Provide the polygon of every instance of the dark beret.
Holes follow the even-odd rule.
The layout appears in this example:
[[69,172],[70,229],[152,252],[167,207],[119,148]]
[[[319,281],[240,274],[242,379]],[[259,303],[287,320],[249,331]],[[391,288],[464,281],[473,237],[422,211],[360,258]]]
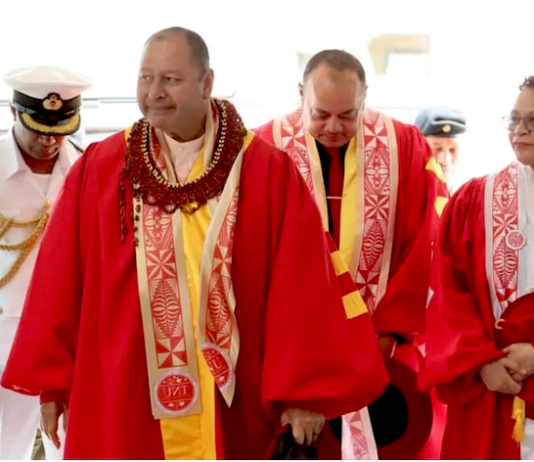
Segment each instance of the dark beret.
[[464,116],[458,111],[452,108],[446,107],[430,107],[422,110],[418,115],[415,121],[416,127],[426,136],[454,137],[465,132],[466,130],[466,121]]

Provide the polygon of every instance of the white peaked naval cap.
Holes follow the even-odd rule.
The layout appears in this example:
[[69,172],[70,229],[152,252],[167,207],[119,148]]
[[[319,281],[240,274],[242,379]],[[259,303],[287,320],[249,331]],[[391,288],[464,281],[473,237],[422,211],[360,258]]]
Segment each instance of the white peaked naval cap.
[[72,71],[53,66],[40,66],[38,67],[30,67],[14,70],[8,73],[4,77],[4,81],[10,88],[33,98],[42,100],[52,93],[58,94],[62,100],[69,100],[80,95],[92,85],[92,81],[87,77]]
[[69,135],[77,131],[80,126],[81,120],[79,111],[82,104],[81,93],[88,89],[92,83],[90,79],[80,74],[61,68],[50,66],[42,66],[14,70],[4,76],[4,81],[13,91],[12,103],[18,112],[19,119],[25,128],[41,135],[60,136]]

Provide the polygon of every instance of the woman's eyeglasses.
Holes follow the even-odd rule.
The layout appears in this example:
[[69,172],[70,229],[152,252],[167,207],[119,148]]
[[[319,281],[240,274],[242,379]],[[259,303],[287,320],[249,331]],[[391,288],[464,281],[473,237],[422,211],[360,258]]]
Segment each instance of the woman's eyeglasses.
[[534,132],[534,117],[533,115],[526,117],[521,117],[515,115],[507,116],[503,117],[506,127],[510,131],[514,131],[519,125],[522,121],[527,130],[530,132]]

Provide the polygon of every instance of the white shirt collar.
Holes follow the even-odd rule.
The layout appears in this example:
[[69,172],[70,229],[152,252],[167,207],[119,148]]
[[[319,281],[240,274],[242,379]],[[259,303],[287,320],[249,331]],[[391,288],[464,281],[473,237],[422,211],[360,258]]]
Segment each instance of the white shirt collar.
[[164,134],[167,145],[169,149],[175,172],[180,183],[185,183],[196,160],[203,146],[205,137],[204,135],[196,139],[186,142],[178,142],[166,134]]
[[[10,130],[4,139],[8,149],[6,153],[7,159],[5,159],[6,177],[9,178],[20,172],[27,172],[31,171],[29,167],[24,160],[14,137],[13,130]],[[60,150],[58,157],[57,164],[63,176],[66,176],[70,168],[77,159],[78,155],[77,156],[78,151],[67,141]]]
[[12,129],[5,135],[4,140],[7,148],[4,154],[7,158],[4,158],[5,166],[5,173],[7,178],[9,178],[20,171],[25,171],[30,170],[26,164],[23,160],[17,145],[15,141]]
[[180,142],[174,139],[165,133],[164,134],[165,138],[171,152],[184,153],[190,154],[191,153],[198,153],[201,149],[204,142],[205,134],[200,137],[186,142]]

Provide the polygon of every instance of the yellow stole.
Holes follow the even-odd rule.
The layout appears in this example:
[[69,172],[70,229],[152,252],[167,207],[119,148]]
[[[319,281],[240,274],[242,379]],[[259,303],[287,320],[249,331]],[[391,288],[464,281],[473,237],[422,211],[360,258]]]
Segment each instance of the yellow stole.
[[[356,136],[350,141],[345,157],[345,170],[341,211],[341,221],[340,252],[372,315],[384,293],[387,285],[392,251],[398,181],[398,162],[396,137],[392,119],[370,110],[365,110],[362,115],[361,126]],[[318,204],[325,229],[328,229],[328,207],[320,159],[315,139],[304,129],[301,109],[280,119],[276,119],[273,124],[273,138],[277,146],[287,152],[291,156]]]
[[[208,459],[212,460],[216,458],[215,445],[214,410],[214,384],[212,376],[201,352],[197,347],[195,352],[198,370],[201,412],[200,414],[174,418],[164,418],[160,420],[165,456],[166,460],[185,459]],[[206,204],[192,215],[181,212],[183,244],[187,284],[191,305],[193,329],[197,330],[198,304],[198,296],[200,284],[200,265],[204,243],[211,220],[210,207]],[[205,153],[201,152],[193,166],[187,179],[188,183],[199,177],[204,171],[204,161]]]
[[[237,326],[233,314],[235,303],[231,282],[231,250],[233,246],[233,228],[237,211],[238,187],[243,154],[255,135],[249,132],[220,197],[211,200],[191,215],[178,210],[172,215],[164,213],[156,207],[146,205],[134,198],[134,207],[140,219],[136,224],[136,236],[139,243],[136,247],[138,280],[150,382],[152,409],[155,418],[160,420],[164,450],[166,459],[212,459],[216,458],[214,411],[214,379],[227,403],[231,405],[235,388],[235,368],[239,346]],[[209,334],[205,324],[214,305],[210,299],[214,295],[229,315],[230,335],[228,339],[228,350],[207,341]],[[189,183],[202,175],[209,163],[213,146],[214,123],[208,118],[205,144],[187,179]],[[163,149],[161,153],[154,153],[157,167],[170,182],[177,183],[170,155]],[[228,293],[214,292],[212,285],[205,283],[222,276],[230,281]],[[225,246],[230,249],[224,271],[215,262]],[[225,363],[226,379],[223,384],[219,366],[222,355],[229,360]]]

